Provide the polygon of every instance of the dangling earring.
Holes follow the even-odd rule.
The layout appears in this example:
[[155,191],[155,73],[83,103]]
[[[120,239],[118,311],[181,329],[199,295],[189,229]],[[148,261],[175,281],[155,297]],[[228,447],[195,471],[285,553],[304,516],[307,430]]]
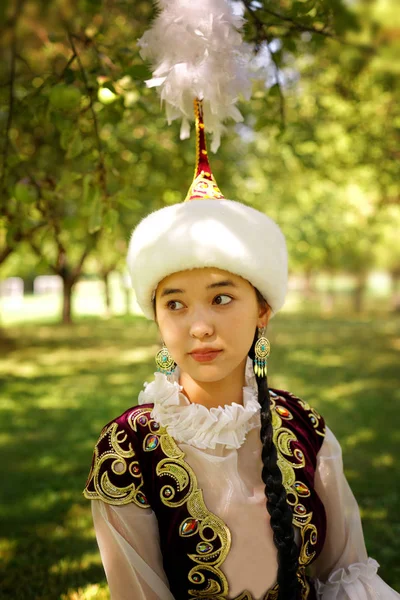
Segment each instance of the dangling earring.
[[157,367],[157,371],[161,372],[166,375],[169,375],[173,373],[176,367],[176,363],[170,354],[164,342],[162,342],[163,346],[156,355],[155,360]]
[[255,357],[253,365],[254,371],[257,376],[265,377],[267,374],[267,359],[270,354],[270,343],[268,339],[264,335],[265,331],[265,327],[258,328],[258,339],[255,345]]

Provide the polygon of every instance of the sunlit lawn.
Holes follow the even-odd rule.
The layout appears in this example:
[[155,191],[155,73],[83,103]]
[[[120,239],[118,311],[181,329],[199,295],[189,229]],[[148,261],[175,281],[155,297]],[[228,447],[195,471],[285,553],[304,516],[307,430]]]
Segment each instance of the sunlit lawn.
[[[116,317],[107,321],[94,318],[81,319],[71,328],[50,324],[29,324],[8,327],[5,331],[8,338],[1,346],[0,372],[2,388],[0,448],[2,465],[0,551],[4,558],[0,575],[0,598],[16,600],[104,600],[109,598],[92,526],[89,504],[81,494],[90,465],[92,450],[101,427],[113,417],[135,403],[143,382],[151,377],[154,356],[158,346],[155,325],[139,317]],[[270,386],[286,388],[310,402],[321,411],[341,442],[344,452],[346,472],[361,508],[368,551],[381,565],[380,575],[392,586],[400,590],[400,528],[399,465],[400,421],[399,316],[358,319],[346,317],[318,318],[293,313],[280,315],[270,322],[271,355],[269,364]]]

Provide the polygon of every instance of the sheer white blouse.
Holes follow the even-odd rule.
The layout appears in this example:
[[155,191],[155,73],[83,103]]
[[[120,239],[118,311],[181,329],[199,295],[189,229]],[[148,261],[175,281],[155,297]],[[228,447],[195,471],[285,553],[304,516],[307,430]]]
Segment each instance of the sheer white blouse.
[[[260,408],[257,398],[257,386],[249,358],[246,367],[246,385],[243,389],[243,406],[236,403],[209,409],[199,404],[191,404],[179,384],[179,367],[171,377],[156,372],[154,379],[139,395],[139,404],[154,402],[152,417],[165,427],[185,454],[185,459],[195,472],[208,509],[222,519],[230,529],[232,536],[232,547],[221,568],[229,583],[229,599],[234,598],[244,590],[249,590],[255,600],[261,600],[268,589],[275,585],[277,574],[277,554],[272,535],[261,473]],[[367,555],[357,503],[344,475],[340,445],[331,430],[327,428],[325,438],[317,458],[315,488],[326,509],[327,521],[327,534],[322,554],[312,563],[310,571],[320,600],[400,600],[400,595],[386,584],[377,574],[379,564]],[[163,566],[156,515],[151,508],[141,508],[133,503],[121,506],[109,505],[100,500],[92,500],[92,511],[95,530],[112,600],[173,600]],[[298,542],[298,530],[294,527]]]

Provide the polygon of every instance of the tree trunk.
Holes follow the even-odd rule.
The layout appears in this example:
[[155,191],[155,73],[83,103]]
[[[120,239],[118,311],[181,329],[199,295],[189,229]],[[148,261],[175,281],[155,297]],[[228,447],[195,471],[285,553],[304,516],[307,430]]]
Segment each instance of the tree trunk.
[[68,277],[63,277],[63,295],[62,318],[62,324],[72,324],[72,293],[75,282],[72,278]]
[[131,308],[132,290],[128,287],[127,287],[124,289],[125,293],[125,313],[126,315],[130,315],[131,313]]
[[124,294],[125,304],[125,315],[130,315],[131,311],[132,290],[130,286],[130,283],[125,273],[120,272],[120,283]]
[[310,269],[310,271],[306,271],[304,275],[304,297],[308,300],[312,300],[314,296],[314,288],[313,273]]
[[328,286],[326,290],[323,294],[322,303],[322,308],[323,312],[330,315],[333,311],[335,303],[336,295],[334,287],[334,283],[335,279],[334,274],[330,274],[329,279]]
[[400,270],[395,270],[391,272],[392,284],[392,310],[395,312],[400,312]]
[[110,271],[104,271],[101,273],[102,277],[104,286],[104,297],[105,305],[106,317],[110,317],[112,313],[111,306],[111,302],[110,283],[109,279]]
[[367,273],[361,273],[356,276],[356,285],[355,289],[353,293],[353,306],[355,313],[359,314],[363,311],[364,303],[364,298],[366,286],[367,277]]

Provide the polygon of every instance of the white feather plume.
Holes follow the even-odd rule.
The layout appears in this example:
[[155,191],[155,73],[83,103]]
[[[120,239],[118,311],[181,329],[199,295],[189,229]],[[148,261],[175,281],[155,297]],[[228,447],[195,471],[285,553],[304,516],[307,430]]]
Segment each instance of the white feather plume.
[[211,151],[215,152],[219,147],[221,134],[224,130],[223,121],[230,118],[237,122],[242,121],[242,116],[236,105],[239,95],[248,100],[251,94],[251,55],[250,46],[243,41],[240,31],[244,21],[242,17],[234,14],[228,0],[158,0],[157,5],[160,10],[151,27],[138,41],[142,58],[150,61],[153,67],[153,77],[145,83],[150,87],[157,87],[162,101],[166,106],[166,114],[169,125],[174,119],[182,118],[181,139],[189,137],[190,131],[189,121],[194,119],[193,101],[196,97],[203,100],[204,121],[206,130],[212,133]]

